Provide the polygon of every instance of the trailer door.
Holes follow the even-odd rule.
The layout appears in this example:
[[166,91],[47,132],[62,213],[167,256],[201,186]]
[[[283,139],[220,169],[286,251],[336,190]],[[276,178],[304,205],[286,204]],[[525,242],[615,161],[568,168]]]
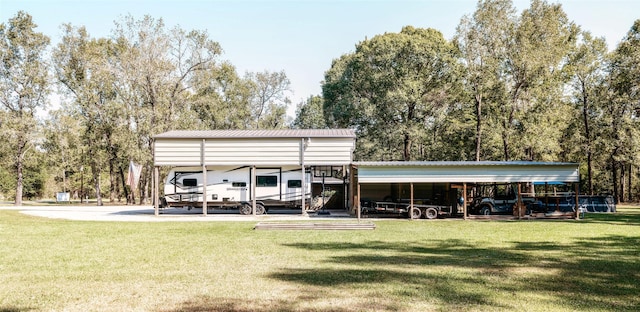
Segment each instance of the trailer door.
[[250,200],[248,196],[248,190],[247,183],[245,182],[232,182],[232,187],[233,189],[238,191],[239,193],[239,197],[238,201],[246,201]]
[[285,201],[297,201],[301,200],[302,196],[302,181],[299,179],[291,179],[287,181],[287,188],[285,194]]

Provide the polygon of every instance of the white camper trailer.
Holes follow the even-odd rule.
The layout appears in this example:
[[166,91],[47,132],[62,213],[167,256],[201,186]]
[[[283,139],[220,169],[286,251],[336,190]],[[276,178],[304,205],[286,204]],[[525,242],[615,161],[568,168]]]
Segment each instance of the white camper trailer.
[[[202,168],[192,167],[175,168],[170,171],[165,181],[164,190],[164,196],[161,200],[162,207],[187,208],[203,208],[203,185],[206,185],[207,203],[207,209],[239,209],[241,214],[250,214],[252,210],[252,168],[247,166],[239,167],[217,167],[213,170],[207,169],[207,180],[204,184]],[[311,192],[310,173],[307,172],[305,178],[306,184],[303,192],[301,170],[299,166],[282,167],[256,168],[255,179],[256,214],[264,214],[271,208],[293,208],[300,209],[303,195],[307,206],[309,202]]]

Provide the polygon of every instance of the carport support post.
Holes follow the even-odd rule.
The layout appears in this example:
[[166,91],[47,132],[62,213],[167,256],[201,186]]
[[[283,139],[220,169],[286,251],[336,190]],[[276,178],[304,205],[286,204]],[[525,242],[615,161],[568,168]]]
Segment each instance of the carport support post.
[[413,182],[410,182],[410,201],[409,212],[411,220],[413,220],[413,215],[414,197],[414,186]]
[[463,195],[462,193],[463,200],[463,204],[462,202],[463,208],[463,220],[466,220],[467,218],[467,183],[465,182],[463,182]]
[[521,188],[521,184],[519,181],[517,184],[518,197],[517,195],[517,203],[518,219],[521,219],[522,215],[522,201]]
[[206,140],[204,139],[202,140],[201,149],[201,162],[203,174],[203,203],[202,201],[203,216],[207,216],[208,205],[207,200],[207,189],[208,183],[207,172],[206,163],[205,152],[205,148]]
[[361,218],[361,202],[360,198],[361,194],[361,187],[359,181],[357,184],[357,197],[355,203],[354,203],[356,207],[357,211],[357,218],[359,222]]
[[257,184],[256,177],[256,167],[255,165],[251,167],[251,180],[252,208],[252,212],[253,216],[256,216],[256,182]]
[[159,216],[159,200],[160,202],[159,193],[159,168],[156,166],[154,166],[154,175],[153,179],[154,183],[154,193],[153,191],[154,199],[154,204],[155,216]]
[[[301,138],[300,152],[301,178],[301,188],[302,186],[301,193],[302,194],[301,201],[301,215],[306,217],[307,213],[305,208],[306,190],[306,183],[307,183],[306,179],[305,164],[305,151],[309,143],[309,139],[305,140],[305,138]],[[324,189],[321,191],[324,192]]]
[[575,183],[575,219],[578,220],[580,215],[579,212],[579,183]]

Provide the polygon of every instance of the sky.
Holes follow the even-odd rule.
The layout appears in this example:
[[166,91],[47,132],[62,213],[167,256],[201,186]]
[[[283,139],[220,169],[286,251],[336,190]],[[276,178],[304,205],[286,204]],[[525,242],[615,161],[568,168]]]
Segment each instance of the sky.
[[[324,74],[331,66],[331,61],[355,50],[355,46],[361,41],[386,32],[398,32],[406,25],[439,30],[448,39],[452,39],[462,16],[471,14],[476,10],[477,1],[473,0],[353,0],[349,1],[327,0],[236,0],[63,0],[0,0],[0,23],[7,23],[20,9],[31,15],[38,26],[36,30],[50,37],[53,46],[59,42],[62,34],[60,24],[69,23],[75,26],[85,26],[91,37],[109,37],[116,21],[129,14],[138,20],[147,14],[156,19],[162,18],[168,29],[178,26],[185,30],[206,30],[211,39],[219,42],[224,52],[221,58],[230,61],[242,76],[245,72],[284,71],[291,82],[291,92],[289,96],[293,103],[288,112],[292,116],[296,104],[313,95],[320,95]],[[547,0],[551,3],[561,3],[569,19],[596,36],[605,38],[611,51],[622,40],[636,19],[640,19],[640,0]],[[512,0],[519,12],[529,7],[529,0]]]

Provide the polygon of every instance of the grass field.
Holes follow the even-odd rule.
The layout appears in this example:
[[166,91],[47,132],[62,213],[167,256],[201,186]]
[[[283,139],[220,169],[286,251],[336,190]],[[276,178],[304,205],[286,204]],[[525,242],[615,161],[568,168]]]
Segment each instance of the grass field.
[[639,311],[640,305],[640,207],[620,207],[618,214],[589,214],[582,220],[512,221],[473,221],[451,220],[420,221],[394,220],[377,221],[375,231],[253,231],[254,222],[132,223],[63,221],[26,216],[16,211],[0,210],[0,311],[376,311]]

